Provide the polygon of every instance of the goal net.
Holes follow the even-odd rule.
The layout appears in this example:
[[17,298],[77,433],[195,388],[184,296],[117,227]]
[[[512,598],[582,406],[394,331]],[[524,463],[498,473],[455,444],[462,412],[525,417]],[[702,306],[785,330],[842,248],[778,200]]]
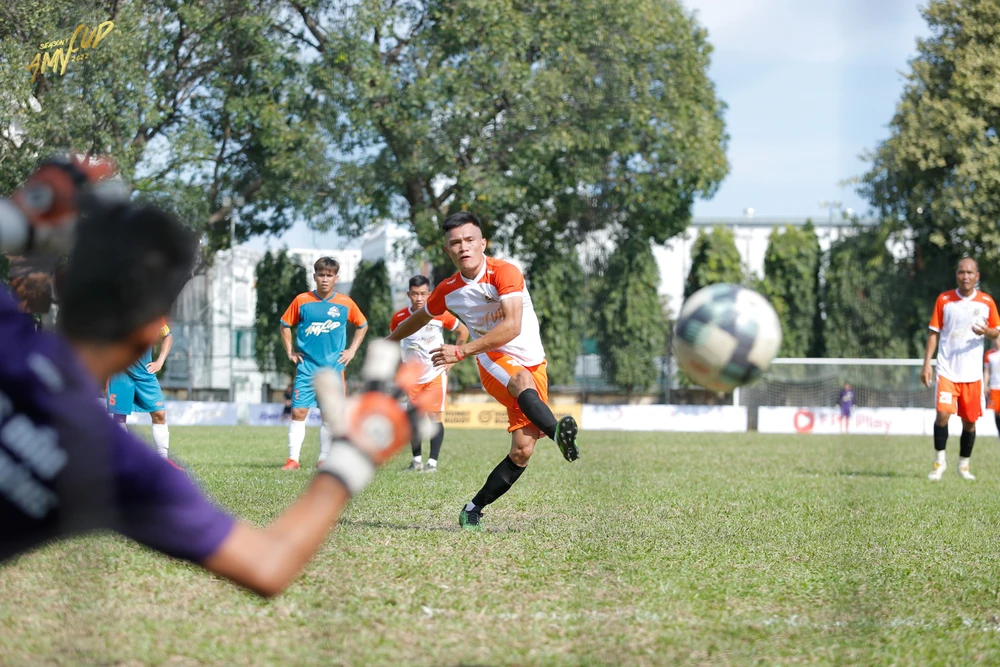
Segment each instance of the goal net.
[[748,407],[749,427],[756,428],[757,408],[764,406],[808,407],[813,408],[838,406],[840,393],[846,383],[851,385],[855,407],[898,408],[934,408],[934,388],[925,387],[920,379],[923,360],[915,359],[832,359],[778,358],[773,361],[768,373],[757,383],[739,390],[738,404]]

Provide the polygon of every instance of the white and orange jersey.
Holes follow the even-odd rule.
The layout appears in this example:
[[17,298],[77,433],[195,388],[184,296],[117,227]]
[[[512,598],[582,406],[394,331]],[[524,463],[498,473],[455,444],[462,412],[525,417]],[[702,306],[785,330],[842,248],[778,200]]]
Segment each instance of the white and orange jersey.
[[990,375],[989,389],[994,390],[1000,390],[1000,350],[993,348],[989,348],[984,355],[984,369],[988,367]]
[[425,311],[433,317],[449,310],[465,323],[472,339],[484,336],[503,319],[501,301],[511,298],[520,298],[523,305],[520,334],[508,343],[499,347],[495,351],[508,355],[524,366],[535,366],[545,360],[545,354],[540,336],[538,320],[522,274],[518,268],[509,262],[486,256],[482,268],[475,279],[467,279],[459,271],[436,286],[425,306]]
[[[429,323],[412,335],[400,341],[403,362],[414,359],[418,360],[424,367],[424,371],[417,384],[424,384],[431,381],[444,372],[444,368],[435,368],[431,360],[431,353],[444,344],[443,330],[455,331],[459,326],[459,322],[453,314],[446,312],[441,315],[433,318]],[[396,312],[390,322],[390,331],[393,331],[413,313],[411,307],[406,307]]]
[[931,330],[940,332],[937,354],[937,371],[939,376],[958,383],[981,381],[983,376],[982,370],[983,336],[975,334],[971,327],[976,323],[995,328],[1000,327],[1000,317],[995,302],[989,295],[977,290],[967,297],[961,296],[957,290],[951,290],[938,296],[929,326]]

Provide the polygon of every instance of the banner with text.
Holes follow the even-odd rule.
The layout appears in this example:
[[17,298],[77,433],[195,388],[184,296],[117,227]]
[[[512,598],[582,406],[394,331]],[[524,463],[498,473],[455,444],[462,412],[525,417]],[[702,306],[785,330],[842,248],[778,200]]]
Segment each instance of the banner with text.
[[748,426],[747,409],[742,406],[662,405],[602,405],[584,404],[582,412],[582,428],[589,430],[706,432],[745,432]]
[[[466,403],[452,403],[447,405],[444,416],[444,423],[446,428],[501,428],[506,430],[509,424],[506,408],[496,402],[488,402]],[[577,404],[563,405],[557,405],[550,406],[557,420],[566,415],[571,415],[580,423],[582,418],[581,405]]]
[[[252,404],[248,405],[247,423],[252,426],[268,426],[287,425],[291,416],[283,416],[284,405],[280,403],[266,403],[264,404]],[[319,410],[315,408],[310,408],[306,421],[307,427],[319,427],[322,422]]]
[[927,431],[927,417],[929,413],[932,428],[934,411],[923,408],[856,408],[842,425],[840,409],[836,407],[763,407],[758,408],[758,433],[794,433],[839,434],[844,428],[848,433],[859,434],[900,435],[925,435],[932,431]]

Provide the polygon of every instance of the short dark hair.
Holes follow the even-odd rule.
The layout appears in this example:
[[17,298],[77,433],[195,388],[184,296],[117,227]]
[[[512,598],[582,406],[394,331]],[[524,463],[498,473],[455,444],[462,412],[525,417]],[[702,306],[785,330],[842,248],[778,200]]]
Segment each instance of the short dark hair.
[[92,206],[82,214],[77,231],[77,238],[64,272],[59,273],[59,300],[58,326],[70,339],[106,343],[121,342],[141,328],[166,315],[190,277],[197,256],[198,242],[196,235],[172,215],[152,205],[119,203],[109,206]]
[[442,231],[446,233],[451,230],[462,226],[466,224],[471,224],[482,230],[481,224],[479,220],[474,214],[463,211],[449,216],[444,222],[442,226]]
[[413,276],[409,280],[409,288],[412,289],[417,287],[426,286],[430,287],[430,280],[426,276],[418,274]]
[[959,259],[956,265],[956,272],[962,261],[969,260],[973,261],[976,267],[976,271],[979,272],[979,266],[978,261],[973,257],[966,255]]
[[331,257],[326,256],[318,258],[314,265],[314,272],[317,273],[322,269],[331,269],[335,274],[339,275],[339,270],[340,266],[338,261]]

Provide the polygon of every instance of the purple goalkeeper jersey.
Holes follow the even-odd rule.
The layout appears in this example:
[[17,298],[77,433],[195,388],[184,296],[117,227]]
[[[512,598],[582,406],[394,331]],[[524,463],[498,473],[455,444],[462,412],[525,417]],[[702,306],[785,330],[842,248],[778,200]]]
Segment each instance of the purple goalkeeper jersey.
[[210,502],[184,473],[176,469],[145,444],[116,425],[103,409],[96,384],[84,370],[67,344],[54,334],[36,332],[31,316],[19,313],[10,294],[0,286],[0,561],[56,538],[93,530],[111,529],[165,554],[198,562],[214,553],[233,527],[233,519]]

